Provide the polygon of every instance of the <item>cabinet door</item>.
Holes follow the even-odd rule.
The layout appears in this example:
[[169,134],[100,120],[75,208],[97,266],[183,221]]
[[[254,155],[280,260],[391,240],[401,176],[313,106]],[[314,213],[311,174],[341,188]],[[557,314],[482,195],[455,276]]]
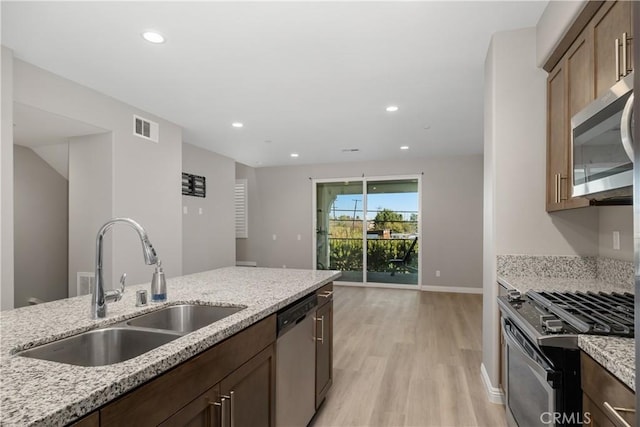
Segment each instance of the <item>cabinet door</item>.
[[[617,1],[613,2],[606,2],[597,13],[593,20],[593,31],[595,66],[596,98],[606,93],[608,89],[616,83],[619,74],[625,75],[628,73],[623,70],[622,58],[623,54],[621,46],[616,46],[616,38],[622,43],[622,36],[625,32],[632,38],[632,2],[626,1]],[[625,47],[627,56],[627,69],[632,68],[633,60],[631,56],[632,49],[629,42]]]
[[561,192],[560,182],[562,175],[566,173],[567,162],[566,157],[566,152],[568,132],[568,121],[566,99],[566,78],[565,61],[561,61],[550,73],[547,82],[547,178],[546,207],[547,211],[559,210],[563,208],[560,192]]
[[316,313],[316,396],[315,401],[316,409],[320,406],[332,384],[333,361],[332,360],[333,338],[333,301],[330,301],[319,308]]
[[221,383],[221,393],[222,397],[228,398],[230,403],[230,418],[229,427],[266,427],[275,425],[275,345],[270,345],[227,377]]
[[206,392],[201,395],[161,424],[160,427],[221,427],[221,410],[219,386],[214,386]]
[[573,178],[573,157],[570,119],[595,99],[594,88],[593,56],[592,27],[587,27],[576,40],[568,51],[565,64],[567,80],[567,95],[568,123],[565,129],[567,135],[565,139],[565,170],[561,173],[560,182],[560,198],[563,203],[563,209],[567,209],[588,206],[589,202],[585,198],[572,198]]
[[96,411],[69,425],[69,427],[99,427],[100,425],[99,411]]

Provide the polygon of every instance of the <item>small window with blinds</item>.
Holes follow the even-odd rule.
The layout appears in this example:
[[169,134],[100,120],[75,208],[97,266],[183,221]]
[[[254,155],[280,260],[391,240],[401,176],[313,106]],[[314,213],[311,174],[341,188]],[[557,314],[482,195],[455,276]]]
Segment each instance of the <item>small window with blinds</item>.
[[235,185],[235,216],[236,238],[248,238],[248,183],[246,179],[237,179]]

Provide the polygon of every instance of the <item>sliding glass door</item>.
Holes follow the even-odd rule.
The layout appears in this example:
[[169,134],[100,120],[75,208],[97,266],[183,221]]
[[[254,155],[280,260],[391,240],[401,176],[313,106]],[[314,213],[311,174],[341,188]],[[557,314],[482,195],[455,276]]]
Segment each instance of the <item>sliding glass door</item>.
[[342,270],[341,281],[355,283],[388,284],[415,286],[419,284],[420,257],[419,252],[420,219],[419,185],[421,180],[417,177],[363,178],[336,181],[315,180],[316,249],[315,254],[316,269]]

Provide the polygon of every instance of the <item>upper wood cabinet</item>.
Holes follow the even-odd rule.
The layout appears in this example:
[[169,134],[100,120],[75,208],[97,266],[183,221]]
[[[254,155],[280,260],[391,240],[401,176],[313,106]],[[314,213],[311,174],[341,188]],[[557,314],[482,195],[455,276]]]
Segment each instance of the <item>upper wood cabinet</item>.
[[608,1],[600,3],[596,2],[588,3],[584,10],[567,34],[567,38],[561,41],[558,49],[564,49],[562,53],[554,52],[551,57],[555,62],[551,66],[549,62],[544,66],[549,73],[547,81],[547,141],[546,210],[550,212],[560,210],[584,207],[589,205],[589,200],[582,198],[575,198],[571,196],[573,186],[571,134],[571,118],[616,83],[617,79],[629,73],[633,69],[632,46],[632,2],[624,1]]
[[592,26],[594,50],[596,97],[601,96],[621,78],[633,70],[632,43],[633,32],[632,27],[632,2],[626,1],[617,1],[613,2],[605,2],[594,17]]
[[583,108],[593,99],[593,74],[592,47],[589,30],[585,30],[571,46],[564,57],[549,74],[547,82],[547,178],[546,207],[547,211],[554,211],[589,206],[589,200],[570,197],[573,185],[572,177],[571,138],[570,117]]

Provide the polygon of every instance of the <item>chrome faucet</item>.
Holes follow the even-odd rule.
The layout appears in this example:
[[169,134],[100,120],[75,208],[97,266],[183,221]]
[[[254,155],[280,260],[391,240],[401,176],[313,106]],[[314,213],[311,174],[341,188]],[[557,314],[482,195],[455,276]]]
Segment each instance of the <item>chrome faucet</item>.
[[122,297],[125,287],[126,273],[122,275],[120,282],[120,289],[115,290],[105,291],[104,286],[104,280],[102,272],[103,254],[103,241],[105,233],[116,223],[121,222],[128,225],[134,229],[138,234],[142,243],[143,253],[146,265],[156,264],[158,259],[155,250],[149,240],[146,232],[143,227],[133,220],[129,218],[114,218],[103,225],[98,232],[96,240],[95,286],[93,291],[91,303],[91,319],[104,318],[106,315],[106,303],[112,301],[119,301]]

